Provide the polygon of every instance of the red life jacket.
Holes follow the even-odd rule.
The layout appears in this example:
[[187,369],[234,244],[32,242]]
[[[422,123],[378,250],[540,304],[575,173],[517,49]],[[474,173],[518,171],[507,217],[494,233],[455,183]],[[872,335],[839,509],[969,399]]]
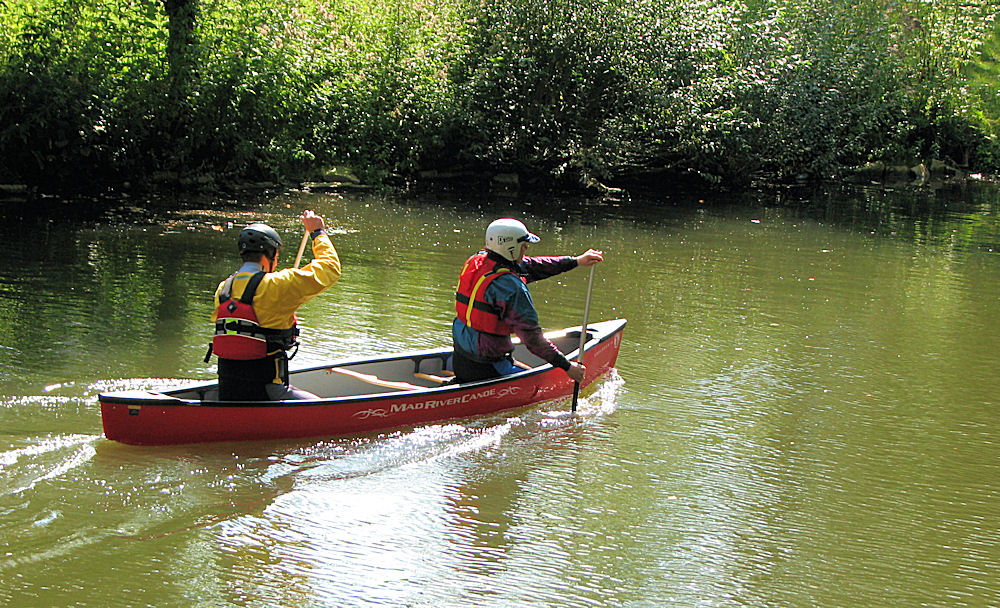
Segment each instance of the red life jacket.
[[252,306],[254,296],[259,285],[266,273],[261,270],[250,278],[240,298],[235,300],[231,298],[232,285],[235,274],[226,281],[219,295],[215,335],[209,352],[225,359],[243,360],[264,359],[271,352],[277,350],[288,350],[296,344],[297,326],[287,329],[278,329],[261,327]]
[[[484,300],[484,295],[488,286],[498,277],[514,271],[488,258],[486,253],[479,253],[469,258],[463,267],[456,292],[456,314],[459,320],[469,327],[478,331],[498,335],[508,336],[515,331],[500,318],[501,309],[495,305]],[[526,283],[526,279],[519,275],[514,275]]]

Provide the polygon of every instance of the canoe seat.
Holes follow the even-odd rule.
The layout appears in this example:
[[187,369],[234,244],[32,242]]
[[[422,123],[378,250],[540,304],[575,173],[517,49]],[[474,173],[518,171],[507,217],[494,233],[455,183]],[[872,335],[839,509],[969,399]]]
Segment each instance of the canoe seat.
[[343,368],[330,367],[328,371],[348,376],[369,384],[388,388],[392,388],[400,390],[424,390],[426,387],[413,384],[406,382],[386,380],[382,379],[377,376],[354,371]]

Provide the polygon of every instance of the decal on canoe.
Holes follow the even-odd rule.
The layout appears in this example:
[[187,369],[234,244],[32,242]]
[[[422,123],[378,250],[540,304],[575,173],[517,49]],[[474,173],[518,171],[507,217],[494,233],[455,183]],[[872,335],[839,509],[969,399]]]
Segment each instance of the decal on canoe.
[[363,420],[372,417],[386,417],[387,411],[383,408],[379,408],[375,409],[370,409],[357,412],[353,414],[353,416]]
[[508,386],[504,387],[494,387],[478,392],[471,392],[444,399],[432,399],[409,403],[392,403],[386,408],[371,408],[353,413],[353,416],[363,420],[372,417],[385,417],[389,415],[414,410],[429,410],[473,401],[484,398],[501,398],[517,394],[522,388],[517,386]]

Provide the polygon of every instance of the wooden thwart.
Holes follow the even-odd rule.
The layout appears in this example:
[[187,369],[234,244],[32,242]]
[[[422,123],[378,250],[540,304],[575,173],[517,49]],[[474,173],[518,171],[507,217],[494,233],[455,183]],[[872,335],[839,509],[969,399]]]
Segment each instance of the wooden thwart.
[[425,387],[405,382],[385,380],[371,374],[367,374],[342,368],[330,367],[328,371],[348,376],[373,385],[402,390],[422,390],[427,388]]
[[440,372],[446,376],[442,376],[419,372],[414,373],[415,377],[443,384],[451,381],[454,376],[454,374],[445,370]]

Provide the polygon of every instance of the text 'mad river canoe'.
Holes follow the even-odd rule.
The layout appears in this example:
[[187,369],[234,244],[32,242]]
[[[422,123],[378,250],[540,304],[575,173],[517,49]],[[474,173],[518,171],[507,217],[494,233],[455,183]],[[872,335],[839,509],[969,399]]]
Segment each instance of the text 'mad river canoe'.
[[[159,392],[133,390],[104,393],[99,396],[104,432],[108,439],[132,445],[167,445],[206,442],[259,440],[341,436],[488,414],[572,395],[574,383],[565,372],[542,361],[517,344],[514,358],[533,367],[522,372],[501,378],[461,384],[448,384],[451,348],[402,353],[373,358],[342,360],[290,372],[290,384],[317,395],[318,399],[256,402],[213,400],[216,383],[195,384]],[[619,352],[625,319],[588,324],[584,360],[587,371],[583,388],[613,369]],[[545,333],[548,338],[573,361],[580,346],[580,327]]]

